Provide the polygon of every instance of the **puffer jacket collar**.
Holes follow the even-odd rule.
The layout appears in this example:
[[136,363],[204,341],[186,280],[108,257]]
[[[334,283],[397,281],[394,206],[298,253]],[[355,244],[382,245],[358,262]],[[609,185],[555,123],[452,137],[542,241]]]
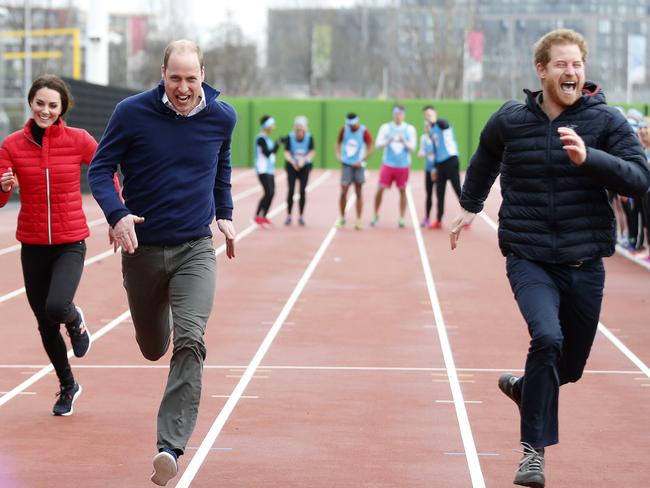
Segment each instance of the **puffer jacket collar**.
[[[584,107],[589,107],[600,104],[606,104],[606,98],[604,93],[600,86],[590,81],[586,81],[583,87],[582,96],[572,105],[566,109],[565,113],[569,114],[578,111]],[[540,105],[543,99],[542,90],[534,91],[523,89],[526,96],[526,106],[533,112],[542,114],[543,112]]]
[[[45,131],[44,137],[57,137],[62,134],[66,125],[64,120],[60,116],[56,122],[56,123],[46,128]],[[32,133],[32,126],[36,123],[34,118],[28,119],[23,128],[23,133],[26,138],[35,143]]]

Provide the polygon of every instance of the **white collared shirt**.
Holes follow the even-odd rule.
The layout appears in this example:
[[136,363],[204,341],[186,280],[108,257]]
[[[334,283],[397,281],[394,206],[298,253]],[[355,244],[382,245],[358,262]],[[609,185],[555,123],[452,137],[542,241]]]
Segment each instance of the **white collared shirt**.
[[[200,100],[199,104],[190,111],[186,116],[189,117],[194,115],[198,113],[202,110],[207,106],[205,99],[205,94],[202,86],[201,91]],[[174,106],[169,99],[165,91],[162,98],[162,102],[169,108],[175,111],[177,114],[181,115]]]

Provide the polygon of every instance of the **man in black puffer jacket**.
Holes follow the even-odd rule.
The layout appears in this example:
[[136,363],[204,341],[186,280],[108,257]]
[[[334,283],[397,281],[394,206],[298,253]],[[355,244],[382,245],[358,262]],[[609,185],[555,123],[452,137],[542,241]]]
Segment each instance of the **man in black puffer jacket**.
[[544,447],[558,443],[558,401],[560,385],[576,381],[581,377],[597,330],[605,277],[602,258],[613,254],[615,247],[615,221],[606,193],[606,188],[623,195],[639,195],[646,191],[650,183],[650,174],[642,148],[625,118],[619,111],[606,105],[604,94],[598,86],[585,80],[586,42],[580,34],[567,28],[546,33],[534,46],[534,63],[543,89],[538,92],[526,91],[526,103],[508,101],[490,118],[482,132],[478,148],[469,165],[461,195],[461,213],[452,226],[451,247],[455,248],[461,231],[481,210],[497,175],[501,175],[502,204],[499,213],[499,246],[506,259],[507,274],[518,305],[527,323],[531,339],[523,377],[504,374],[499,380],[499,388],[519,406],[521,418],[521,442],[525,450],[513,483],[538,488],[544,487]]

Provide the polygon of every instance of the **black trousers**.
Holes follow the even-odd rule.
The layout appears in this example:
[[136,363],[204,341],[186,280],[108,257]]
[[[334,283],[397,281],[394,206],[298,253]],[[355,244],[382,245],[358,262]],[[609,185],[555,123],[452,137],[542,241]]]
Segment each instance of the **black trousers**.
[[436,165],[437,173],[436,187],[437,205],[437,218],[440,222],[444,213],[444,201],[447,181],[450,181],[457,196],[460,198],[461,192],[459,169],[459,160],[457,156],[452,156],[452,157]]
[[271,205],[274,196],[275,190],[275,183],[273,174],[259,174],[258,176],[259,180],[263,187],[264,193],[258,205],[256,216],[261,216],[265,217]]
[[602,302],[605,273],[602,259],[598,258],[576,266],[540,263],[509,255],[506,262],[507,275],[520,310],[527,324],[531,339],[523,375],[515,385],[521,394],[521,440],[536,448],[558,443],[558,402],[560,385],[578,381],[582,375],[596,334]]
[[431,178],[431,171],[426,171],[426,169],[424,173],[425,179],[426,198],[425,203],[425,218],[429,219],[432,206],[432,199],[433,189],[435,182]]
[[57,245],[35,245],[23,244],[21,248],[21,259],[27,298],[38,323],[38,329],[46,352],[53,365],[61,386],[70,386],[74,384],[74,379],[67,356],[67,348],[60,330],[60,324],[75,324],[80,320],[73,301],[83,271],[86,246],[84,241]]
[[299,205],[300,215],[304,214],[304,209],[306,202],[306,189],[310,172],[312,167],[312,164],[307,164],[297,171],[290,163],[285,163],[285,168],[287,172],[288,183],[287,204],[287,213],[290,215],[292,211],[296,180],[300,181],[300,196]]
[[642,209],[643,203],[642,198],[635,197],[633,198],[629,198],[624,202],[622,204],[625,213],[628,226],[629,242],[633,245],[635,249],[640,249],[643,245],[644,240],[643,231],[643,221],[644,217]]

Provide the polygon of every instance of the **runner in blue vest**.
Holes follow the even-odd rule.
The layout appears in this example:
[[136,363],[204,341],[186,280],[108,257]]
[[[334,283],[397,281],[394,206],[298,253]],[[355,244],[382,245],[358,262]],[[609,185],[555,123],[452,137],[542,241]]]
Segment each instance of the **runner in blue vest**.
[[430,129],[429,133],[434,146],[435,156],[435,164],[437,176],[436,181],[437,213],[437,219],[428,226],[432,229],[437,229],[441,228],[441,223],[444,212],[445,194],[447,181],[449,180],[458,198],[460,198],[461,191],[459,170],[458,147],[454,133],[453,128],[447,120],[438,118],[435,108],[429,105],[424,108],[424,113],[425,119],[430,123]]
[[360,124],[359,117],[354,113],[347,113],[344,127],[340,130],[335,150],[337,160],[342,163],[341,182],[341,190],[339,202],[340,217],[336,225],[338,229],[345,226],[345,211],[349,186],[354,182],[356,197],[356,211],[357,219],[354,227],[359,231],[362,227],[361,217],[363,208],[362,186],[365,182],[365,171],[366,161],[372,152],[372,137],[369,131],[365,126]]
[[304,215],[304,211],[306,200],[306,187],[308,182],[309,174],[312,168],[312,163],[315,152],[313,135],[308,131],[308,122],[306,117],[302,116],[297,116],[294,121],[294,130],[285,139],[285,148],[284,152],[285,162],[285,168],[287,172],[288,182],[287,207],[287,216],[285,221],[285,225],[291,225],[292,221],[292,212],[296,179],[300,181],[299,217],[298,222],[301,226],[305,226]]
[[399,219],[398,224],[401,229],[405,226],[406,190],[411,162],[411,153],[415,150],[417,142],[417,136],[415,128],[411,125],[405,122],[405,108],[400,105],[394,105],[392,112],[392,121],[384,124],[380,127],[376,141],[376,148],[384,148],[379,179],[379,185],[375,197],[374,215],[370,226],[374,226],[378,223],[379,217],[378,213],[381,205],[384,190],[391,187],[394,181],[400,192]]
[[271,222],[266,216],[271,205],[275,190],[274,172],[275,166],[275,155],[280,145],[271,138],[271,134],[275,127],[275,119],[268,115],[264,115],[260,121],[261,132],[256,135],[255,142],[255,167],[259,180],[263,187],[264,193],[258,205],[255,218],[255,222],[261,226],[270,226]]

